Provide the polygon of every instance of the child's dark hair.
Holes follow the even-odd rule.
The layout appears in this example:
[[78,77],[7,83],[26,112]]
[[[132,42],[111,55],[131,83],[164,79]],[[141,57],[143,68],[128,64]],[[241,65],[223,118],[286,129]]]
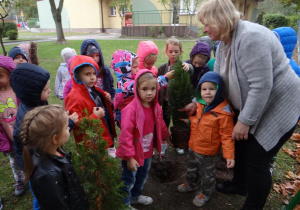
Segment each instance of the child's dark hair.
[[32,157],[32,155],[29,150],[29,149],[37,150],[43,154],[45,154],[50,145],[51,145],[53,136],[55,135],[59,136],[63,130],[63,126],[66,121],[68,117],[64,108],[60,105],[53,105],[39,106],[26,113],[21,128],[20,136],[24,147],[23,156],[25,172],[26,176],[25,178],[25,182],[28,182],[33,172],[34,168]]
[[82,65],[76,68],[74,74],[75,77],[77,81],[81,82],[81,78],[79,78],[79,73],[86,67],[92,66],[92,67],[94,66],[87,64],[83,64],[85,65]]

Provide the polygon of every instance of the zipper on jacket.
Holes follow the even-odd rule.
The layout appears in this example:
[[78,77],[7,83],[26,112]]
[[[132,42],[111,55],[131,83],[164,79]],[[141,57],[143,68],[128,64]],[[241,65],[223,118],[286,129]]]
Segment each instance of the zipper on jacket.
[[199,126],[199,123],[203,115],[203,113],[202,113],[199,118],[197,123]]

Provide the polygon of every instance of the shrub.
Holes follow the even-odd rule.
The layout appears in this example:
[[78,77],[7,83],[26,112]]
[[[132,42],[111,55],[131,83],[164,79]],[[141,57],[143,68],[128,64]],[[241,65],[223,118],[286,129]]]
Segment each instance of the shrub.
[[287,26],[289,25],[289,18],[288,20],[285,16],[277,14],[267,14],[263,16],[263,25],[271,29],[271,30],[278,27]]
[[29,28],[33,28],[37,26],[35,25],[37,25],[35,20],[29,20],[27,21],[28,25]]
[[8,37],[7,32],[12,30],[17,31],[17,25],[13,22],[5,22],[4,24],[4,28],[2,36],[4,37]]
[[286,17],[289,19],[289,25],[287,25],[293,28],[297,31],[298,31],[298,26],[297,21],[300,20],[300,15],[298,14],[294,14]]
[[263,18],[265,14],[263,11],[262,13],[260,13],[257,17],[255,22],[261,25],[263,25]]
[[7,33],[6,33],[9,40],[17,40],[18,36],[18,31],[16,30],[9,30],[11,31],[7,31]]
[[79,129],[78,134],[83,134],[83,141],[77,144],[78,155],[73,156],[74,161],[73,161],[75,169],[83,185],[88,198],[91,209],[123,209],[124,194],[120,190],[123,185],[120,174],[121,174],[118,160],[107,156],[107,150],[105,149],[106,141],[101,138],[102,128],[100,127],[101,121],[98,119],[92,119],[84,116],[79,124]]

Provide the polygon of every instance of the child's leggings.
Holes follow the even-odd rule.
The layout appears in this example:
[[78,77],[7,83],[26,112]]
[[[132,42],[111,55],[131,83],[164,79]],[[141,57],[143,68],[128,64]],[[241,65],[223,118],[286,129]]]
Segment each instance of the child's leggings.
[[24,174],[20,167],[18,166],[16,156],[14,152],[8,152],[10,153],[6,153],[9,158],[10,162],[10,166],[11,166],[14,177],[14,178],[16,181],[16,186],[19,186],[24,185]]

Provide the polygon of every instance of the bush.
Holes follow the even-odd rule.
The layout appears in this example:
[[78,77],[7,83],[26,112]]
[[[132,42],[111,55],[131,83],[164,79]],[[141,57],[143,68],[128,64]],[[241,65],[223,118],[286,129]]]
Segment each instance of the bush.
[[3,32],[2,37],[8,37],[7,32],[12,30],[17,31],[17,25],[13,22],[5,22],[4,24],[4,28]]
[[289,25],[287,25],[293,28],[297,31],[298,31],[298,26],[297,21],[300,20],[300,15],[298,14],[294,14],[286,17],[289,19]]
[[284,26],[288,26],[289,24],[289,18],[288,20],[285,16],[277,14],[267,14],[263,16],[263,25],[267,27],[272,30],[275,28]]
[[29,20],[27,21],[28,25],[29,28],[33,28],[37,26],[35,25],[37,25],[35,20]]
[[260,13],[257,17],[255,22],[261,25],[263,25],[263,18],[265,14],[263,11],[262,13]]
[[17,40],[18,36],[18,31],[16,30],[9,30],[11,31],[7,31],[7,36],[9,40]]

